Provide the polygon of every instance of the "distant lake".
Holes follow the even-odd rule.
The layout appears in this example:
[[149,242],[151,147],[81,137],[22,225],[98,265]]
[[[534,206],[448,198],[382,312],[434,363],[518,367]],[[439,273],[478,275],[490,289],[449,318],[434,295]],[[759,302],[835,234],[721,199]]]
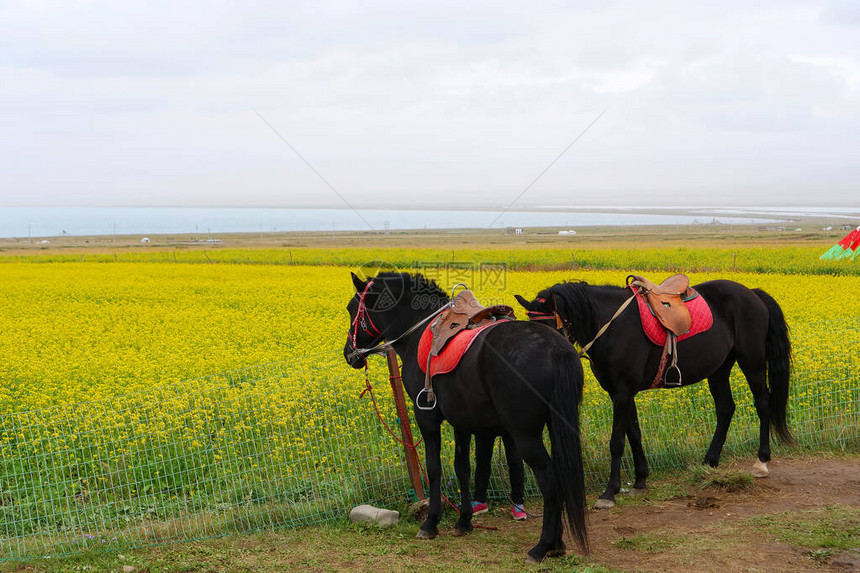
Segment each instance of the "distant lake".
[[[467,211],[361,210],[357,213],[346,209],[228,208],[36,208],[13,207],[0,209],[0,237],[51,237],[63,235],[162,234],[210,234],[246,232],[324,231],[377,230],[486,228],[551,226],[576,228],[584,226],[613,225],[673,225],[712,221],[710,216],[627,213],[509,211],[497,219],[498,212]],[[738,212],[738,216],[717,217],[721,223],[747,224],[756,220]]]

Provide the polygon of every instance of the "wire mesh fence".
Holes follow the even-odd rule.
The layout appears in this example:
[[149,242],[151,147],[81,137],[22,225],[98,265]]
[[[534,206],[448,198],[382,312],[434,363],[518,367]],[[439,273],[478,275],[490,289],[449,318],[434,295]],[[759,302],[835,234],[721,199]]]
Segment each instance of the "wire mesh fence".
[[[358,398],[365,384],[362,373],[350,370],[339,355],[325,355],[254,367],[153,388],[108,399],[0,416],[0,559],[4,560],[187,540],[343,519],[351,506],[364,503],[401,507],[416,499],[404,466],[403,447],[386,433],[367,397]],[[790,424],[801,445],[856,450],[860,434],[860,319],[804,324],[792,330],[795,358],[790,403]],[[679,390],[644,392],[636,399],[646,452],[653,468],[677,467],[702,459],[716,421],[706,383]],[[611,424],[609,398],[588,374],[582,416],[587,482],[593,490],[603,484],[609,468],[608,441]],[[743,375],[736,368],[731,381],[738,407],[725,450],[752,457],[757,447],[758,422]],[[381,418],[394,428],[398,421],[383,360],[371,364],[370,379],[378,395]],[[454,438],[448,429],[444,435],[443,491],[453,498],[458,488],[452,467]],[[509,485],[500,445],[494,457],[490,496],[505,500]],[[528,471],[527,494],[537,495],[536,484]]]

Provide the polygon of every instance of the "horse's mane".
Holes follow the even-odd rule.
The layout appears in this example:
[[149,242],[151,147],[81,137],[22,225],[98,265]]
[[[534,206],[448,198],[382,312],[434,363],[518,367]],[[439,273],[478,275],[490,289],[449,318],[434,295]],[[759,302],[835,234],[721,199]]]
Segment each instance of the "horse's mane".
[[436,298],[442,302],[447,302],[449,298],[445,291],[437,285],[435,281],[427,278],[420,273],[397,272],[393,271],[385,271],[377,274],[375,278],[384,279],[398,279],[402,280],[404,287],[404,293],[412,293],[419,296],[425,295]]
[[590,329],[595,322],[596,310],[594,302],[588,295],[587,291],[588,283],[577,279],[576,281],[564,281],[540,291],[537,296],[552,302],[565,321],[571,322],[575,315],[577,323],[587,325]]
[[598,319],[598,306],[593,293],[594,289],[603,290],[621,290],[625,288],[614,285],[589,285],[586,281],[576,280],[559,283],[540,292],[537,296],[549,300],[555,297],[557,308],[562,317],[572,323],[584,326],[591,331],[599,328]]

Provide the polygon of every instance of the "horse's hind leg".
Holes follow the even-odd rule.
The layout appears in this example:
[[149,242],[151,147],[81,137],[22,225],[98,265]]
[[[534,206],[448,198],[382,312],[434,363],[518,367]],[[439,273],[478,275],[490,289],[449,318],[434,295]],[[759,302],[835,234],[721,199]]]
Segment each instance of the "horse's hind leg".
[[766,477],[769,473],[766,464],[771,458],[770,441],[770,416],[769,395],[767,385],[767,378],[766,363],[763,356],[758,360],[751,360],[747,358],[739,358],[738,363],[746,378],[754,399],[754,405],[760,421],[760,441],[757,455],[758,459],[751,472],[754,477]]
[[649,468],[642,444],[641,431],[638,419],[638,415],[634,398],[630,420],[626,434],[630,445],[634,463],[635,480],[630,493],[633,494],[641,493],[647,490],[647,478],[649,474]]
[[708,378],[708,385],[715,404],[716,416],[716,429],[710,445],[704,459],[704,463],[715,468],[718,464],[727,434],[735,409],[735,405],[729,381],[730,373],[734,363],[734,359],[729,357],[723,365]]
[[555,484],[555,479],[564,479],[568,476],[554,476],[550,464],[550,459],[540,435],[534,437],[516,438],[516,445],[523,458],[533,470],[543,497],[544,503],[543,520],[541,534],[538,544],[528,551],[528,561],[533,562],[540,562],[548,555],[552,556],[563,554],[565,549],[562,537],[562,502],[558,496]]
[[470,469],[470,464],[469,460],[471,441],[471,433],[463,431],[459,431],[454,429],[455,441],[455,452],[454,467],[460,486],[461,498],[460,515],[455,525],[455,535],[465,535],[472,531],[473,527],[471,522],[472,516],[471,496],[469,487]]
[[520,505],[524,504],[524,474],[523,459],[515,442],[506,432],[502,436],[507,464],[509,469],[509,474],[511,490],[510,495],[512,503]]

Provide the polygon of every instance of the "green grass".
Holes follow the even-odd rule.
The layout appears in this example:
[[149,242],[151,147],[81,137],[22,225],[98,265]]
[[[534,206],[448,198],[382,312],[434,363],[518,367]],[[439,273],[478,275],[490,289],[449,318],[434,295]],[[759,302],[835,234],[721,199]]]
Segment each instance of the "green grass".
[[704,465],[693,466],[688,470],[690,483],[702,488],[713,487],[731,492],[757,488],[755,478],[747,471],[722,468],[714,468]]
[[684,542],[684,538],[676,536],[663,535],[648,532],[631,537],[622,537],[612,543],[613,546],[625,550],[634,550],[643,551],[649,553],[660,553],[675,547]]
[[753,517],[748,520],[749,524],[781,541],[795,546],[814,549],[850,549],[860,547],[860,508],[840,506],[829,506],[821,509],[799,513],[789,512]]
[[[214,541],[194,541],[174,546],[155,546],[136,550],[126,547],[115,548],[111,553],[90,551],[67,557],[52,557],[13,564],[0,565],[0,573],[23,570],[42,572],[121,571],[123,566],[133,566],[137,571],[162,572],[203,571],[252,571],[264,573],[291,570],[338,571],[343,569],[380,572],[428,569],[453,572],[523,571],[526,551],[535,541],[533,531],[518,532],[516,528],[504,535],[498,532],[477,530],[467,539],[444,535],[431,542],[414,540],[416,522],[405,520],[390,529],[368,528],[342,523],[245,536],[230,536]],[[590,563],[572,552],[565,557],[548,559],[540,566],[540,571],[562,571],[602,573],[612,573],[612,569]],[[442,525],[450,528],[449,517]]]
[[[747,471],[728,468],[734,462],[749,463],[749,454],[737,455],[727,454],[722,457],[722,467],[715,468],[692,462],[681,468],[666,468],[652,471],[648,479],[648,492],[632,496],[626,494],[626,490],[616,497],[617,507],[611,511],[619,512],[628,507],[650,506],[689,495],[691,485],[698,490],[709,487],[714,487],[731,492],[757,488],[756,480]],[[804,456],[822,456],[829,457],[842,455],[842,452],[819,448],[806,448]]]
[[[134,548],[131,544],[116,543],[103,550],[85,550],[74,554],[0,564],[0,573],[16,571],[56,572],[101,571],[121,571],[124,565],[134,566],[137,572],[226,571],[258,571],[262,573],[289,570],[339,571],[344,569],[375,572],[429,569],[454,572],[521,571],[526,550],[535,543],[537,530],[524,528],[516,524],[501,526],[500,520],[507,519],[506,507],[489,514],[500,526],[497,532],[477,529],[466,539],[450,536],[456,515],[448,510],[440,524],[441,536],[432,542],[420,542],[414,539],[417,523],[407,517],[390,529],[352,525],[341,520],[336,523],[242,535],[226,535],[220,538]],[[718,551],[723,559],[730,559],[734,551],[748,550],[750,539],[763,533],[775,540],[806,549],[811,565],[825,563],[839,551],[857,546],[860,509],[831,505],[815,511],[770,514],[739,520],[732,524],[723,522],[708,524],[699,532],[667,529],[620,537],[610,543],[614,550],[660,556],[679,566],[689,563],[703,552]],[[700,486],[695,476],[703,475],[697,466],[684,469],[655,472],[647,496],[632,498],[618,496],[621,507],[682,497]],[[535,570],[610,573],[615,570],[571,552],[567,557],[548,560]],[[816,454],[828,457],[847,458],[852,456],[820,450]],[[533,507],[538,500],[527,500]]]

